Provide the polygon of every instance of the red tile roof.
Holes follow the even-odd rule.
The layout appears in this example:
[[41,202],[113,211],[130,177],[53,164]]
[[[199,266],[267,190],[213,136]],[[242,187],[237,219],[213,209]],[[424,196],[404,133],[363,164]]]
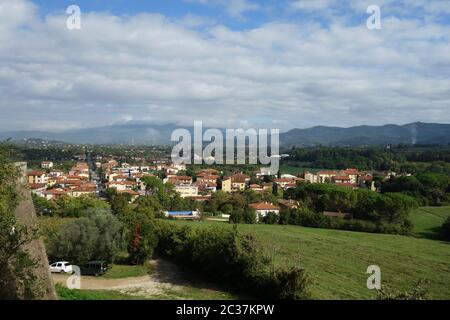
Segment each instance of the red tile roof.
[[32,171],[27,174],[29,176],[41,176],[46,174],[46,172],[42,171]]
[[266,203],[262,202],[263,203],[255,203],[248,205],[252,208],[256,210],[280,210],[279,207],[276,206],[270,203]]

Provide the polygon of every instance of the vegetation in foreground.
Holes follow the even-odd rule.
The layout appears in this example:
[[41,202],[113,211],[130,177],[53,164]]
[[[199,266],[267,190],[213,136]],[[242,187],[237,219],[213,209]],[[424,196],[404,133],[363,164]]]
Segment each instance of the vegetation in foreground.
[[0,145],[0,250],[0,299],[37,299],[43,297],[46,293],[41,284],[41,280],[33,271],[38,262],[26,251],[25,246],[30,244],[37,237],[36,230],[18,222],[16,217],[15,212],[20,200],[20,195],[16,186],[19,173],[16,167],[9,160],[8,150]]
[[75,290],[69,289],[61,285],[55,285],[58,296],[60,300],[142,300],[142,297],[133,296],[128,294],[121,293],[117,291],[103,290]]
[[267,251],[252,234],[238,232],[236,226],[225,228],[218,225],[210,225],[204,228],[195,228],[188,225],[178,226],[169,222],[160,220],[156,224],[158,237],[157,252],[178,263],[186,265],[211,279],[227,284],[235,289],[242,290],[258,298],[269,299],[310,299],[309,290],[310,278],[306,271],[298,264],[275,265]]
[[[416,284],[419,279],[423,279],[427,281],[432,299],[450,299],[450,244],[446,242],[395,235],[385,235],[333,230],[309,228],[296,226],[264,225],[238,225],[238,231],[246,233],[253,233],[261,242],[262,246],[273,253],[273,258],[277,267],[295,264],[300,265],[306,269],[313,279],[313,283],[310,287],[312,299],[377,299],[377,293],[366,288],[366,282],[368,275],[366,271],[369,265],[379,265],[382,273],[382,283],[397,291],[407,291]],[[228,224],[217,222],[205,222],[195,223],[176,221],[171,223],[182,225],[188,224],[196,228],[203,228],[212,224],[218,225],[224,228],[230,228]]]

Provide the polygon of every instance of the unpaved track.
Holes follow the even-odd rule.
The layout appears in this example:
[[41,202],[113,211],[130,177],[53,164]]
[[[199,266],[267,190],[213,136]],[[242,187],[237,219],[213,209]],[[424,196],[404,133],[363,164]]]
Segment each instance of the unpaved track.
[[[181,271],[179,267],[174,264],[167,261],[158,259],[150,262],[155,265],[153,274],[146,276],[117,279],[105,279],[100,277],[84,276],[81,277],[81,289],[88,290],[111,290],[138,296],[147,297],[162,295],[168,290],[182,290],[184,286],[193,286],[209,290],[217,290],[210,285],[197,282],[193,280],[186,274]],[[69,275],[52,274],[54,282],[65,286]]]

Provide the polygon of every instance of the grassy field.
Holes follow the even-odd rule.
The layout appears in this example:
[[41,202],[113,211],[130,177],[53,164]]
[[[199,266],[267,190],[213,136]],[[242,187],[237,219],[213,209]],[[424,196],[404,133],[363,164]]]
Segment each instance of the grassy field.
[[121,293],[116,291],[94,290],[72,290],[64,287],[60,285],[56,285],[56,289],[58,296],[60,300],[142,300],[142,298],[137,297],[130,295]]
[[434,239],[439,237],[439,230],[444,221],[450,216],[450,206],[444,206],[442,207],[422,207],[413,211],[410,217],[414,225],[413,233],[417,236]]
[[[366,281],[368,276],[366,272],[368,265],[379,265],[382,273],[382,283],[396,289],[403,290],[410,289],[420,279],[426,279],[429,283],[430,292],[433,299],[450,299],[450,243],[434,240],[403,236],[362,233],[334,230],[306,228],[297,226],[258,225],[239,225],[239,230],[243,232],[253,232],[260,240],[268,251],[274,253],[277,266],[297,264],[304,267],[314,279],[312,294],[315,299],[370,299],[375,298],[375,293],[366,288]],[[227,227],[227,223],[211,222],[173,222],[177,223],[186,223],[196,227],[202,227],[214,224],[218,224]]]

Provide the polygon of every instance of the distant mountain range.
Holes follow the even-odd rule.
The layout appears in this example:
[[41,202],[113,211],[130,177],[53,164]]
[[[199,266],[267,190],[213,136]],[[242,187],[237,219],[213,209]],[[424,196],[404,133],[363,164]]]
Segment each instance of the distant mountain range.
[[[314,146],[318,145],[331,146],[371,146],[391,144],[450,144],[450,124],[422,123],[418,122],[404,125],[358,126],[346,128],[319,126],[306,129],[293,129],[280,135],[281,145],[286,147],[295,146]],[[158,125],[154,124],[142,124],[131,123],[94,128],[68,130],[60,132],[26,131],[0,132],[0,139],[2,140],[10,138],[14,140],[33,139],[43,139],[51,141],[62,141],[70,143],[109,144],[162,145],[171,144],[170,138],[173,131],[180,126],[169,124]]]
[[450,143],[450,124],[441,124],[416,122],[411,124],[401,125],[365,126],[358,126],[346,128],[318,126],[307,129],[293,129],[281,135],[281,144],[285,146],[310,146],[315,145],[338,146],[369,146],[393,144],[444,144],[446,145]]

